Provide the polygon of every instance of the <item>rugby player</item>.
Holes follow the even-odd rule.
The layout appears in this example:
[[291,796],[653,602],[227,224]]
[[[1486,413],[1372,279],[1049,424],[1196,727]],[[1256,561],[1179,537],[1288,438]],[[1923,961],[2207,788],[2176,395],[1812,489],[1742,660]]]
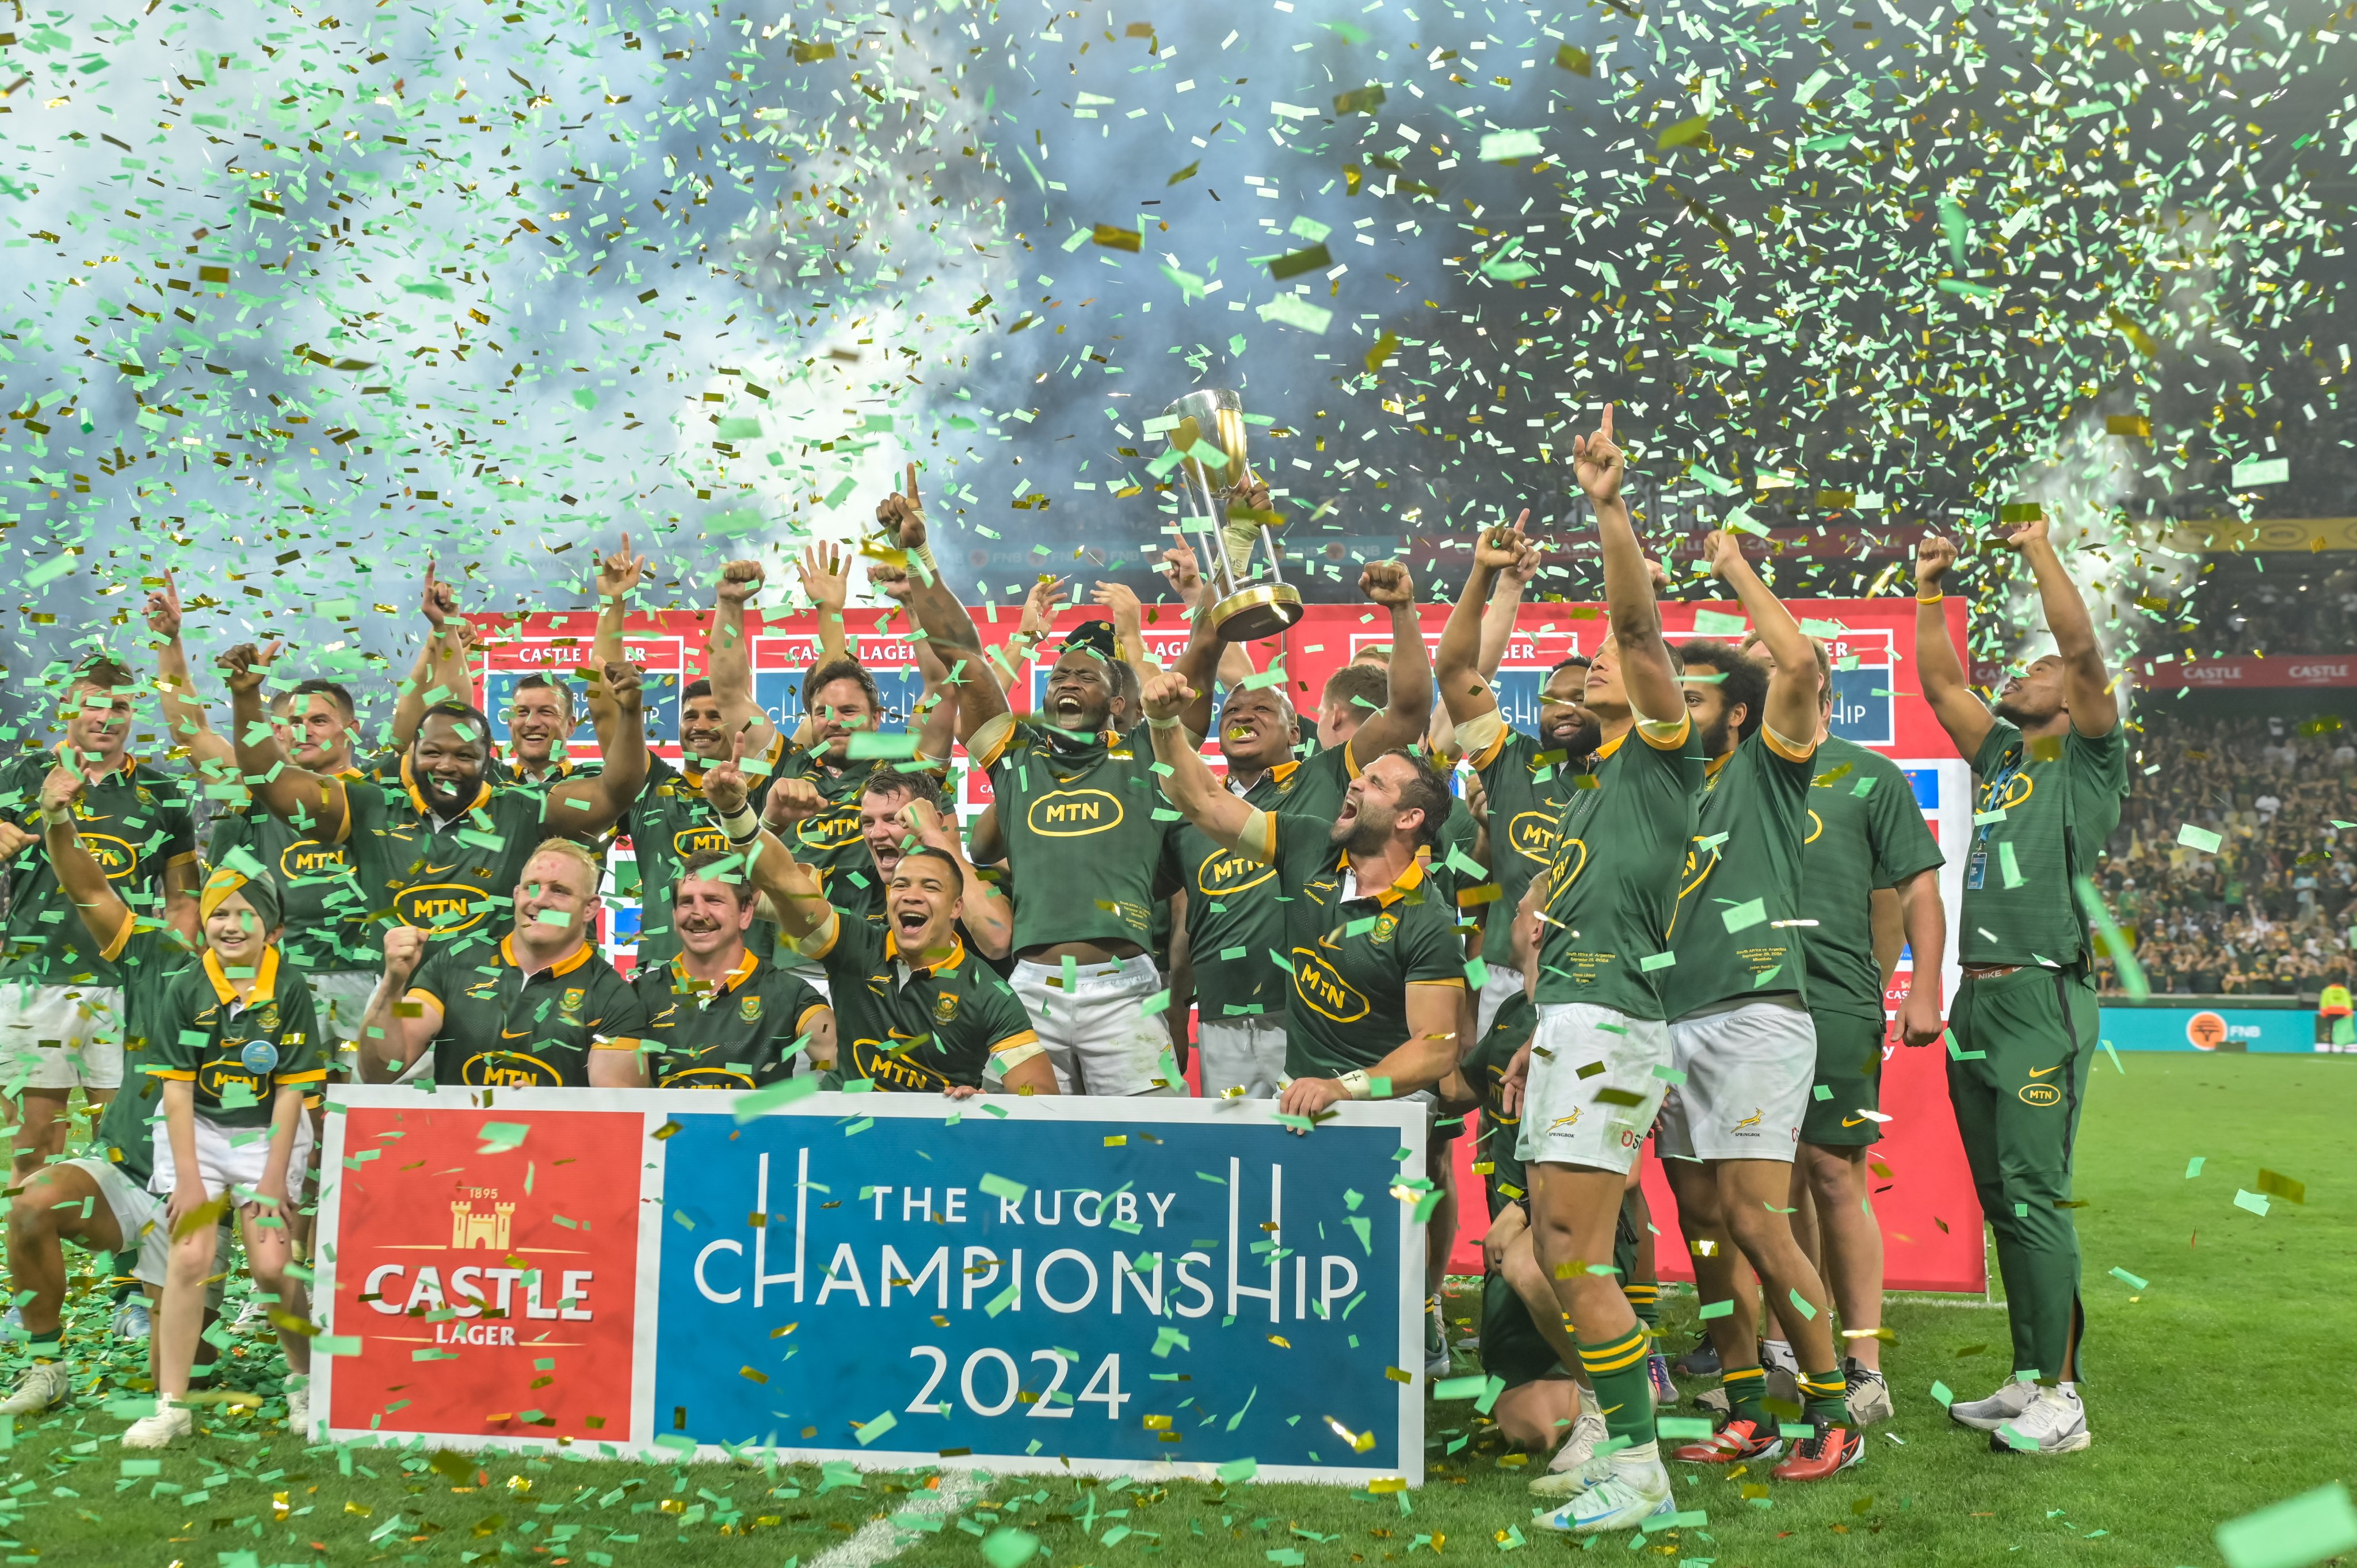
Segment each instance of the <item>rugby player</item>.
[[640,997],[599,953],[591,937],[602,865],[593,852],[571,838],[551,837],[531,850],[513,892],[513,923],[494,950],[463,950],[416,926],[396,927],[384,939],[384,972],[370,1006],[358,1053],[363,1082],[386,1082],[407,1076],[422,1061],[435,1084],[470,1086],[635,1088],[647,1084],[640,1047],[650,1026]]
[[[1866,1160],[1879,1133],[1879,1090],[1886,1023],[1883,1004],[1903,942],[1916,955],[1899,1015],[1900,1038],[1911,1047],[1940,1038],[1939,970],[1946,947],[1946,921],[1937,880],[1944,861],[1903,770],[1879,752],[1832,736],[1830,661],[1823,644],[1811,640],[1820,695],[1817,741],[1802,862],[1804,967],[1817,1043],[1814,1078],[1802,1123],[1792,1208],[1812,1199],[1817,1220],[1821,1273],[1833,1294],[1842,1328],[1846,1404],[1860,1425],[1890,1419],[1894,1411],[1879,1363],[1884,1244],[1871,1204]],[[1736,1320],[1749,1325],[1758,1316],[1751,1292],[1738,1281]],[[1774,668],[1775,652],[1754,632],[1744,650]]]
[[[1816,1036],[1806,1000],[1801,932],[1801,862],[1820,711],[1809,640],[1745,560],[1738,534],[1714,530],[1704,541],[1712,569],[1734,592],[1777,661],[1773,674],[1729,643],[1700,639],[1681,645],[1685,703],[1708,769],[1694,842],[1679,886],[1671,963],[1662,971],[1661,990],[1670,1007],[1673,1079],[1654,1134],[1695,1255],[1698,1291],[1709,1305],[1734,1300],[1735,1250],[1760,1279],[1770,1312],[1797,1359],[1798,1387],[1812,1432],[1772,1473],[1782,1480],[1822,1480],[1862,1460],[1864,1438],[1850,1419],[1826,1294],[1785,1215],[1795,1148],[1816,1060]],[[1677,1450],[1678,1460],[1709,1464],[1764,1463],[1782,1454],[1785,1440],[1766,1409],[1766,1375],[1749,1319],[1733,1311],[1708,1319],[1730,1412],[1712,1438]]]
[[834,1021],[825,1001],[802,979],[747,949],[745,942],[759,896],[742,873],[743,856],[732,851],[704,851],[688,859],[672,890],[672,926],[682,949],[666,965],[640,967],[632,981],[648,1019],[647,1035],[657,1088],[748,1090],[792,1075],[796,1058],[806,1054],[813,1070],[831,1070],[835,1061]]
[[[803,956],[824,965],[837,1025],[838,1058],[845,1077],[868,1079],[882,1091],[938,1091],[957,1100],[985,1091],[994,1078],[1009,1093],[1056,1094],[1058,1083],[1021,1002],[1004,980],[969,953],[958,933],[963,888],[973,875],[955,854],[921,843],[904,851],[886,881],[885,920],[876,923],[850,917],[829,902],[813,875],[756,816],[748,800],[747,779],[733,761],[708,769],[705,785],[726,826],[731,847],[747,858],[747,875],[777,911],[780,926]],[[780,780],[770,792],[771,806],[787,814],[815,813],[825,806],[814,783],[799,779]]]
[[1013,985],[1028,1009],[1062,1092],[1118,1096],[1185,1093],[1164,1023],[1146,1010],[1167,989],[1147,950],[1168,824],[1155,816],[1163,804],[1149,747],[1110,728],[1135,671],[1119,658],[1103,621],[1087,622],[1066,641],[1049,677],[1041,721],[1017,725],[1000,683],[987,673],[974,623],[927,558],[925,523],[911,463],[906,489],[878,505],[877,521],[908,556],[909,602],[920,628],[952,672],[959,725],[974,764],[990,771],[998,832],[1016,877]]
[[[406,678],[396,687],[396,703],[391,725],[389,747],[378,755],[368,770],[382,781],[401,783],[401,765],[409,753],[428,709],[439,704],[467,702],[473,692],[472,655],[476,640],[472,626],[459,611],[455,587],[437,576],[436,563],[429,557],[420,601],[421,613],[427,625],[427,634]],[[494,757],[491,768],[491,781],[500,782],[500,767]]]
[[1545,875],[1532,878],[1518,918],[1544,920],[1529,981],[1539,1015],[1534,1037],[1518,1050],[1501,1086],[1503,1110],[1521,1118],[1516,1151],[1531,1175],[1531,1219],[1538,1258],[1576,1331],[1580,1359],[1601,1404],[1613,1451],[1576,1471],[1586,1487],[1541,1522],[1584,1534],[1631,1529],[1676,1508],[1655,1440],[1646,1335],[1617,1282],[1587,1270],[1613,1246],[1626,1179],[1660,1103],[1671,1047],[1654,974],[1663,966],[1703,774],[1703,756],[1681,696],[1675,656],[1663,639],[1651,578],[1620,491],[1625,466],[1607,404],[1598,433],[1575,438],[1574,472],[1598,519],[1610,633],[1594,655],[1584,700],[1604,733],[1591,776],[1597,787],[1575,791],[1558,823]]
[[42,846],[38,805],[44,780],[59,766],[79,772],[86,782],[72,807],[80,837],[136,913],[170,921],[193,943],[197,940],[197,859],[192,815],[182,781],[134,758],[127,750],[139,682],[128,668],[99,653],[65,671],[61,700],[64,738],[52,749],[21,752],[0,762],[0,854],[7,866],[7,907],[0,955],[0,1053],[18,1102],[11,1186],[18,1186],[67,1144],[69,1099],[77,1086],[92,1110],[102,1107],[122,1083],[123,972],[115,962],[95,951]]
[[2048,1455],[2083,1450],[2091,1443],[2078,1383],[2080,1251],[2070,1208],[2074,1137],[2098,1038],[2098,1007],[2088,929],[2094,875],[2129,791],[2127,752],[2114,678],[2104,667],[2083,596],[2060,563],[2042,519],[2017,527],[2005,541],[2030,567],[2056,650],[2006,682],[1992,710],[1973,694],[1941,611],[1942,584],[1958,556],[1953,542],[1929,534],[1917,546],[1917,671],[1936,717],[1980,780],[1974,844],[1965,870],[1958,953],[1964,973],[1949,1015],[1956,1046],[1947,1074],[1959,1129],[1984,1211],[1994,1233],[2011,1328],[2014,1377],[1986,1399],[1951,1404],[1953,1419],[1992,1433],[1992,1450]]

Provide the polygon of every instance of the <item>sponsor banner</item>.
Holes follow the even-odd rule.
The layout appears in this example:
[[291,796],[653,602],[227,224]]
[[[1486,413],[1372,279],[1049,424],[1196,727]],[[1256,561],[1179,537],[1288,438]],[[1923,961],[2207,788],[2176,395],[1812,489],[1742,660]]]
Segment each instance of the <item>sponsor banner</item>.
[[595,1444],[598,1453],[720,1456],[750,1444],[792,1458],[893,1468],[950,1458],[983,1468],[1211,1477],[1249,1459],[1266,1478],[1349,1483],[1422,1478],[1422,1109],[1409,1104],[1351,1104],[1305,1138],[1274,1120],[1274,1103],[815,1093],[738,1124],[737,1093],[625,1090],[477,1091],[337,1086],[331,1092],[317,1294],[328,1305],[317,1380],[332,1437],[475,1444]]
[[2357,686],[2357,653],[2254,656],[2187,660],[2147,660],[2136,666],[2136,683],[2152,690],[2223,689],[2342,688]]
[[2316,1044],[2316,1014],[2306,1008],[2266,1008],[2209,1007],[2189,1003],[2186,1006],[2105,1007],[2101,1011],[2101,1039],[2116,1051],[2306,1053],[2332,1052],[2334,1047]]

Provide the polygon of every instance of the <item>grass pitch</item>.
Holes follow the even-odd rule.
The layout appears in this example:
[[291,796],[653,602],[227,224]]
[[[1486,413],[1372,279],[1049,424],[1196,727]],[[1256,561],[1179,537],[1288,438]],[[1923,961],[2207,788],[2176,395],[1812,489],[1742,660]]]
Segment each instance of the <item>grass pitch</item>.
[[[1680,1508],[1707,1511],[1707,1526],[1601,1541],[1591,1549],[1743,1568],[1784,1564],[2047,1564],[2162,1568],[2219,1563],[2210,1534],[2219,1522],[2357,1471],[2357,1449],[2342,1435],[2357,1372],[2357,1207],[2352,1207],[2357,1064],[2344,1059],[2147,1055],[2095,1069],[2078,1151],[2092,1450],[2055,1460],[1991,1454],[1986,1436],[1952,1424],[1929,1392],[1933,1380],[1976,1398],[2007,1373],[2004,1317],[1979,1304],[1916,1296],[1893,1303],[1888,1317],[1900,1342],[1885,1349],[1898,1419],[1871,1432],[1867,1463],[1833,1482],[1744,1498],[1742,1487],[1765,1481],[1674,1466]],[[982,1540],[1006,1526],[1035,1535],[1051,1568],[1118,1568],[1127,1559],[1182,1554],[1189,1568],[1316,1568],[1523,1552],[1552,1559],[1582,1548],[1532,1529],[1526,1469],[1506,1466],[1467,1402],[1433,1407],[1429,1484],[1405,1498],[1301,1485],[1080,1484],[1059,1477],[974,1483],[967,1473],[831,1478],[808,1466],[656,1466],[307,1450],[285,1436],[279,1404],[211,1421],[212,1436],[162,1456],[158,1474],[124,1477],[119,1403],[142,1369],[129,1348],[80,1365],[86,1393],[72,1411],[20,1423],[0,1463],[0,1563],[223,1567],[360,1563],[802,1565],[839,1548],[831,1568],[983,1568]],[[263,1341],[241,1340],[230,1381],[274,1393],[277,1358]],[[2274,1197],[2264,1218],[2234,1205],[2266,1168],[2306,1184],[2305,1204]],[[1681,1294],[1665,1305],[1665,1342],[1692,1341],[1695,1301]],[[2115,1266],[2149,1283],[2136,1289],[2108,1273]]]

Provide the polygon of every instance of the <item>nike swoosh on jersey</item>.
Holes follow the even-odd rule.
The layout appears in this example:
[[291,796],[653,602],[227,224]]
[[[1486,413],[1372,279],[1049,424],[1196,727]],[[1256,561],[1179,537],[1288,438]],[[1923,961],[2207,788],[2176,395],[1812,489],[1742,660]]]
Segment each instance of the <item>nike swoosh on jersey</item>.
[[2041,1069],[2029,1069],[2029,1076],[2034,1079],[2044,1077],[2059,1070],[2061,1063],[2055,1066]]
[[1861,1124],[1865,1118],[1844,1118],[1842,1125],[1846,1128]]

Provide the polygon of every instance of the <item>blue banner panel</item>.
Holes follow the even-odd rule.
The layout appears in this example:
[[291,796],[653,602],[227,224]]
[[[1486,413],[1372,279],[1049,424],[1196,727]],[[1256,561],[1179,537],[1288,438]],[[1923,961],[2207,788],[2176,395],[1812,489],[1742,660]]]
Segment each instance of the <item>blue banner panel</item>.
[[1420,1241],[1402,1180],[1422,1176],[1424,1128],[1412,1108],[1364,1107],[1304,1138],[1273,1122],[1267,1103],[970,1101],[960,1109],[908,1095],[823,1096],[740,1126],[720,1096],[694,1095],[672,1112],[665,1160],[651,1409],[656,1440],[829,1452],[876,1464],[923,1462],[948,1454],[1018,1467],[1055,1464],[1132,1474],[1141,1463],[1218,1466],[1250,1458],[1264,1475],[1341,1481],[1421,1475]]

